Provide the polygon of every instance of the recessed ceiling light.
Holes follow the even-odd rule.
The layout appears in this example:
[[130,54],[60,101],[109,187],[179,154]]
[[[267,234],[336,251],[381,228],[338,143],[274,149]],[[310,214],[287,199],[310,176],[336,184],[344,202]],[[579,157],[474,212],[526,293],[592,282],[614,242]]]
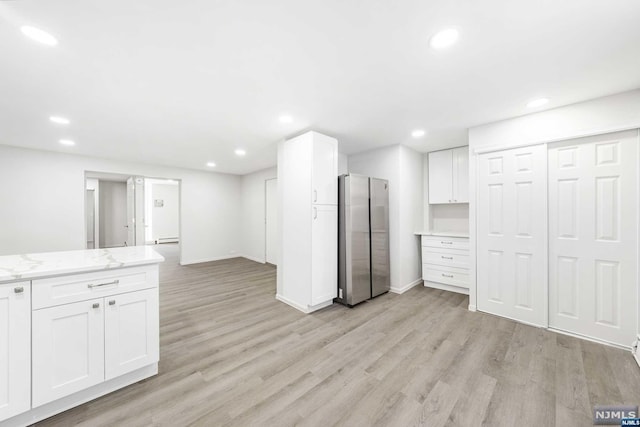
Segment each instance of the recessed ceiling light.
[[60,142],[59,143],[66,146],[74,146],[75,144],[75,142],[71,140],[67,139],[62,139],[58,141]]
[[63,125],[67,125],[70,123],[69,119],[63,117],[57,116],[51,116],[49,119],[50,121],[54,123]]
[[425,135],[425,131],[421,129],[417,129],[417,130],[412,131],[411,135],[413,136],[411,137],[418,138],[422,137]]
[[50,34],[38,28],[30,26],[22,26],[21,31],[25,36],[33,40],[46,45],[50,46],[54,46],[58,44],[58,42],[56,38]]
[[246,150],[242,149],[237,149],[234,151],[237,156],[245,156],[246,154]]
[[534,108],[542,106],[548,103],[549,101],[549,99],[545,98],[540,98],[538,99],[537,99],[530,101],[527,105],[528,108]]
[[211,167],[212,168],[216,166],[216,163],[212,162],[207,162],[206,165],[207,167]]
[[442,49],[448,47],[452,45],[457,41],[459,34],[457,29],[453,28],[448,28],[437,33],[432,36],[429,43],[432,48],[437,49]]
[[287,115],[283,115],[282,117],[281,115],[279,119],[281,123],[291,123],[293,122],[293,118],[291,116]]

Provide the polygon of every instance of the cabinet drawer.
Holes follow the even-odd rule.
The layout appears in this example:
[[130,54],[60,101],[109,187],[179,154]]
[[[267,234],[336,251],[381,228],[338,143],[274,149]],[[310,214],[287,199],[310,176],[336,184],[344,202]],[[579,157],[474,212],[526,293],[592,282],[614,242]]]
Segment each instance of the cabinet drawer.
[[158,265],[153,265],[109,270],[91,273],[71,275],[33,281],[32,292],[32,306],[34,310],[118,294],[122,293],[151,288],[158,286]]
[[469,256],[467,251],[457,250],[450,250],[430,251],[429,248],[424,248],[422,260],[424,264],[431,264],[454,267],[468,269],[469,267]]
[[452,267],[447,267],[428,264],[423,264],[423,280],[441,283],[465,288],[469,288],[469,278],[468,271],[463,269],[459,269]]
[[425,247],[439,248],[456,249],[460,249],[469,250],[469,239],[465,238],[452,237],[430,236],[422,236],[422,246]]

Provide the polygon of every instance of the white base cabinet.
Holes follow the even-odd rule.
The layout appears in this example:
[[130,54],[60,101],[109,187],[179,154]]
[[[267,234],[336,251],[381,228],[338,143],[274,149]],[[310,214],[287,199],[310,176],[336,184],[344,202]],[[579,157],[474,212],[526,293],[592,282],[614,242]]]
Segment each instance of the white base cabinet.
[[31,401],[30,385],[31,381],[31,365],[30,361],[31,343],[31,333],[30,282],[15,283],[0,285],[0,421],[29,410]]
[[25,282],[0,285],[0,425],[19,426],[30,424],[157,373],[157,363],[159,359],[159,322],[158,265],[148,265],[39,279]]
[[103,299],[95,299],[38,310],[33,312],[33,406],[36,407],[92,386],[104,380],[104,322]]
[[444,235],[422,235],[422,266],[423,278],[425,286],[461,293],[468,294],[469,284],[469,240],[465,237],[456,237]]
[[106,298],[104,327],[105,333],[105,379],[108,380],[156,362],[159,358],[159,337],[158,292],[157,288],[123,294]]

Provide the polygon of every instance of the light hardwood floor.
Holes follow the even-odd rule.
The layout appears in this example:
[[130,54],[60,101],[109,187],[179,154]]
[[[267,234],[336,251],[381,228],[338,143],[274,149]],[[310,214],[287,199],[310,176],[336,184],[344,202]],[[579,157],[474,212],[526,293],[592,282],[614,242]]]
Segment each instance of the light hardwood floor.
[[493,316],[467,311],[468,299],[462,295],[417,286],[403,295],[387,294],[352,309],[336,305],[307,316],[275,300],[275,268],[240,258],[185,267],[178,266],[176,246],[160,247],[168,260],[161,266],[161,358],[159,375],[46,420],[40,425],[133,426],[243,426],[247,425],[362,426],[477,426],[584,426],[591,425],[592,404],[640,404],[640,370],[629,352],[553,333]]

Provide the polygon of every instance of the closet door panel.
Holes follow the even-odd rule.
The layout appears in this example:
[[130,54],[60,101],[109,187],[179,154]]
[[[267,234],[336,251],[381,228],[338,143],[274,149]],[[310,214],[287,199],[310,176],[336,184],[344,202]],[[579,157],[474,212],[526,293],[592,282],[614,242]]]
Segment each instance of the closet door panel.
[[547,215],[546,194],[546,149],[542,145],[479,155],[478,163],[478,208],[477,213],[478,235],[478,262],[477,271],[478,309],[487,312],[540,326],[546,326],[546,270],[547,262],[546,241],[547,225],[545,220]]
[[549,147],[549,222],[550,274],[549,293],[550,301],[549,318],[551,327],[624,346],[630,346],[635,336],[637,321],[637,189],[638,131],[627,131],[558,143]]

